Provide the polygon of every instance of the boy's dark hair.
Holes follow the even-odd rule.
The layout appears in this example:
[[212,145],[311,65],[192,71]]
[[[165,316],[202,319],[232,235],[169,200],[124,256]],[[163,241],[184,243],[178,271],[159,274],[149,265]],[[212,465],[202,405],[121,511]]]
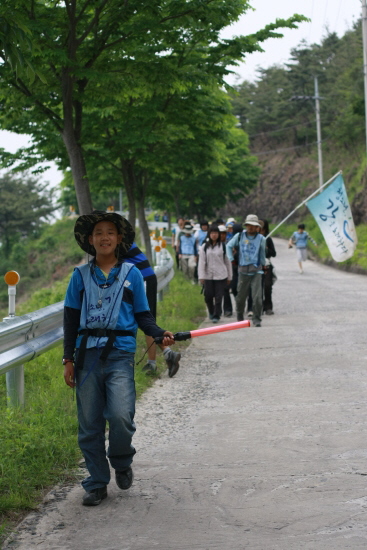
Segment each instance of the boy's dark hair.
[[305,224],[302,223],[298,225],[298,229],[305,229]]

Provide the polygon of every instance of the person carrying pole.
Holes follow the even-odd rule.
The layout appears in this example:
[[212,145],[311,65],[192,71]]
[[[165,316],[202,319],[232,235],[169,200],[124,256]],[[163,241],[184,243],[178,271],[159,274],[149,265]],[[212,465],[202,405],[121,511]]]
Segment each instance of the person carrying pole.
[[[174,344],[173,333],[158,327],[149,309],[142,275],[137,267],[122,259],[133,243],[135,234],[129,222],[117,213],[95,211],[90,214],[81,216],[76,221],[74,231],[75,238],[80,247],[92,257],[91,261],[75,268],[67,289],[64,307],[64,380],[68,386],[76,388],[78,419],[79,423],[78,440],[89,474],[81,483],[85,491],[82,503],[87,506],[99,505],[107,496],[107,486],[110,481],[110,465],[115,471],[116,483],[121,490],[129,490],[133,481],[132,463],[135,452],[132,441],[135,430],[134,416],[135,408],[134,356],[136,348],[136,333],[139,326],[150,337],[162,337],[163,346]],[[106,454],[105,433],[107,421],[109,425],[109,446]]]

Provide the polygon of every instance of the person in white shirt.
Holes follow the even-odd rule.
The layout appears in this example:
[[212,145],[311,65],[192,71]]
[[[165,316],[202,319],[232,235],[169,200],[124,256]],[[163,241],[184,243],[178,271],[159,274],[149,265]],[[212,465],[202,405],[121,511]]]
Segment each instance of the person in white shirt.
[[204,298],[208,309],[209,317],[214,323],[218,322],[221,316],[222,310],[222,301],[225,287],[229,284],[232,278],[232,265],[226,254],[225,244],[221,242],[220,233],[218,226],[212,225],[209,229],[207,238],[199,249],[199,264],[198,271],[199,281],[204,287]]

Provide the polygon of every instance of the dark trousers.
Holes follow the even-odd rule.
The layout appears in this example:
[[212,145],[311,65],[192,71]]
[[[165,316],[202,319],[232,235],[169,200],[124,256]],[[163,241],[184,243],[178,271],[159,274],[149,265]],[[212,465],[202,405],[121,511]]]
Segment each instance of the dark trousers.
[[263,276],[263,290],[264,294],[263,309],[265,311],[269,310],[273,310],[272,295],[272,289],[273,283],[272,281],[273,277],[272,269],[274,268],[270,265],[266,266],[264,275]]
[[222,306],[221,306],[224,290],[227,284],[227,279],[219,280],[210,280],[206,279],[204,282],[204,298],[208,309],[209,315],[213,316],[219,319],[222,313]]
[[224,288],[223,303],[223,308],[225,315],[226,313],[228,314],[233,312],[232,301],[231,302],[230,290],[230,286],[226,285],[225,290]]

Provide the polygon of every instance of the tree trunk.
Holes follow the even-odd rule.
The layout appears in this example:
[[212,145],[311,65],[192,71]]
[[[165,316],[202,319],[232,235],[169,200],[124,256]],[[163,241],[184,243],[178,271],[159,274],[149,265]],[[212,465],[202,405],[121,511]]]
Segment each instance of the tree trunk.
[[[81,103],[77,101],[73,102],[73,92],[74,82],[67,67],[62,71],[62,87],[63,105],[64,125],[61,133],[68,155],[77,197],[78,207],[80,215],[87,214],[93,210],[88,178],[82,150],[79,144],[79,140],[81,135],[82,121],[82,107]],[[72,31],[71,33],[69,48],[69,52],[71,52],[71,58],[75,58],[75,38]]]
[[135,229],[136,221],[136,214],[135,191],[135,184],[134,163],[132,160],[128,160],[120,159],[121,169],[123,177],[124,186],[128,202],[128,209],[129,213],[128,216],[128,220]]
[[139,175],[135,175],[135,181],[137,185],[136,190],[138,209],[139,226],[141,235],[140,235],[145,247],[146,253],[149,262],[153,267],[152,250],[151,252],[150,233],[149,227],[145,215],[145,207],[146,191],[148,184],[148,180],[147,176],[143,171],[137,174]]
[[79,214],[81,215],[90,213],[93,209],[88,179],[87,177],[85,164],[83,156],[79,146],[76,141],[73,134],[73,130],[69,131],[65,128],[62,134],[62,137],[67,151],[74,183],[78,205]]
[[174,201],[175,206],[176,218],[177,220],[182,214],[180,212],[179,200],[177,195],[174,195],[173,199]]
[[141,234],[141,238],[144,244],[145,248],[145,253],[148,259],[149,263],[153,266],[152,254],[150,238],[150,232],[149,227],[147,221],[145,217],[145,194],[141,193],[137,201],[138,205],[138,212],[139,226]]

